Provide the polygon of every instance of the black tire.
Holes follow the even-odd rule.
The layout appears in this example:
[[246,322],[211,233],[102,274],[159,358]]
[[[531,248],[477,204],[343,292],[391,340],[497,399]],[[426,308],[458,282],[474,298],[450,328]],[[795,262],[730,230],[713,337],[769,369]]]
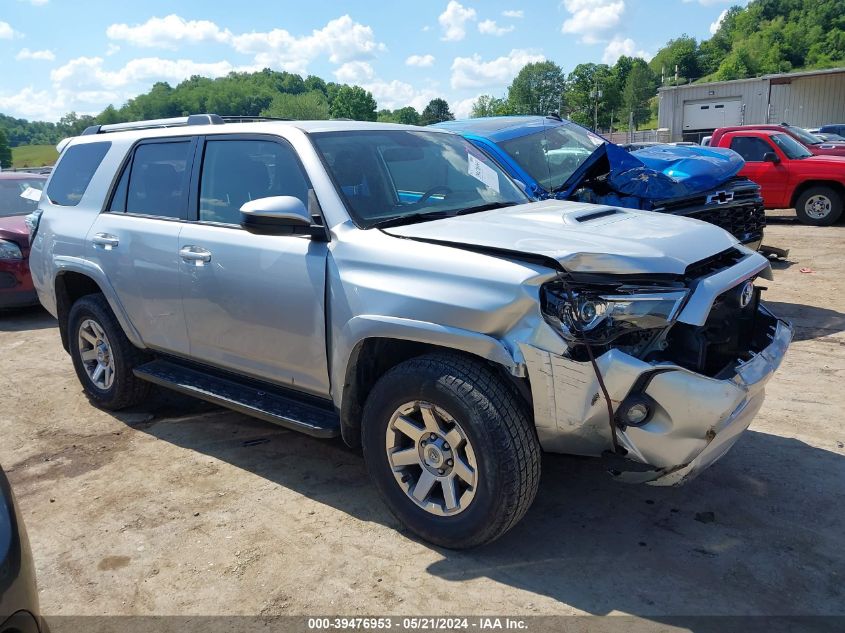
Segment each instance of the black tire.
[[[410,530],[427,541],[447,548],[462,549],[478,546],[497,539],[514,526],[523,517],[535,498],[540,478],[541,451],[527,406],[516,390],[485,364],[463,356],[451,354],[432,354],[411,359],[392,368],[378,381],[368,397],[363,411],[362,428],[363,453],[369,473],[389,509]],[[450,516],[437,516],[419,507],[398,484],[388,461],[386,446],[386,435],[391,416],[402,405],[415,399],[428,402],[449,412],[461,426],[474,451],[478,481],[474,498],[461,513]]]
[[[135,367],[149,360],[146,354],[130,343],[105,298],[102,294],[93,294],[82,297],[74,303],[69,313],[68,322],[69,351],[79,380],[89,398],[99,407],[110,410],[118,410],[138,404],[149,396],[152,385],[148,382],[139,379],[132,373]],[[97,323],[105,333],[108,339],[114,367],[114,380],[108,389],[104,389],[94,383],[86,370],[80,353],[79,340],[80,327],[89,319]]]
[[[800,195],[796,202],[796,213],[800,222],[804,224],[816,226],[828,226],[833,224],[838,221],[843,212],[843,201],[842,196],[837,190],[830,187],[822,186],[815,186],[809,188]],[[822,217],[811,214],[811,209],[814,199],[818,201],[819,197],[827,199],[829,206],[829,211]]]

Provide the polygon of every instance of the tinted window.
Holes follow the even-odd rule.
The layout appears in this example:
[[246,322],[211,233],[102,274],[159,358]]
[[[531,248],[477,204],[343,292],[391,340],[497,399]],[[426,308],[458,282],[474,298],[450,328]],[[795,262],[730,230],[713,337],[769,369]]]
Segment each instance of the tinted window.
[[0,217],[6,217],[16,215],[23,215],[28,214],[35,210],[38,202],[20,197],[22,193],[29,187],[41,190],[44,185],[45,179],[11,179],[9,180],[0,180]]
[[761,139],[756,137],[734,137],[731,142],[730,148],[738,153],[748,162],[763,162],[764,155],[769,152],[773,152],[773,148],[768,143]]
[[[172,218],[184,218],[188,179],[187,167],[191,145],[189,141],[141,144],[135,151],[128,181],[125,212]],[[119,201],[114,200],[112,205],[116,211],[121,211]],[[119,183],[115,196],[121,195],[121,183]]]
[[65,150],[52,176],[46,192],[49,199],[53,204],[64,206],[75,206],[79,203],[87,188],[94,174],[111,145],[109,141],[73,145]]
[[251,140],[214,140],[206,142],[200,188],[199,217],[200,221],[240,224],[240,207],[246,202],[260,198],[276,196],[292,196],[300,199],[307,207],[309,184],[292,148],[279,142]]
[[433,212],[451,214],[476,207],[526,203],[527,198],[488,156],[457,135],[435,132],[388,130],[313,133],[312,138],[353,218],[359,226],[368,227],[379,221],[396,220],[416,214]]

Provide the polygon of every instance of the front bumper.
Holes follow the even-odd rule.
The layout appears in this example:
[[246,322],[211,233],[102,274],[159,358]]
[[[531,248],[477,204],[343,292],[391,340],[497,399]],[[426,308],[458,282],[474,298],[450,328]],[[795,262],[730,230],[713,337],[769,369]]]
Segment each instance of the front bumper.
[[[731,376],[712,378],[670,363],[646,363],[614,348],[596,359],[615,412],[632,393],[644,393],[654,404],[652,416],[646,424],[636,427],[617,427],[617,439],[631,460],[649,466],[647,471],[618,473],[620,481],[649,482],[656,485],[676,485],[692,478],[724,455],[748,426],[762,405],[765,385],[782,361],[792,337],[792,328],[760,306],[759,327],[764,329],[769,343],[745,363],[738,363]],[[611,448],[611,435],[606,404],[591,364],[573,361],[525,344],[522,348],[531,383],[538,437],[546,451],[598,456]]]

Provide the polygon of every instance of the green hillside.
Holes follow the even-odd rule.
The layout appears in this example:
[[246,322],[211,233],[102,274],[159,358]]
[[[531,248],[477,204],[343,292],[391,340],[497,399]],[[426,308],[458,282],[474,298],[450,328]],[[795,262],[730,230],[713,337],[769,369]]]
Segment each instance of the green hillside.
[[54,164],[58,155],[54,145],[24,145],[12,148],[12,155],[13,167],[18,168],[33,167],[37,167]]

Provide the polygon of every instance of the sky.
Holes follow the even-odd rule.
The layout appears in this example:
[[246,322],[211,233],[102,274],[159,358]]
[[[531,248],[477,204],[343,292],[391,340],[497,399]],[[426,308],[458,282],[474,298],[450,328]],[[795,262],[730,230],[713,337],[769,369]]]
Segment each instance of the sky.
[[434,96],[446,98],[457,118],[468,116],[473,102],[481,93],[504,97],[509,82],[526,63],[550,59],[568,72],[581,62],[614,62],[622,54],[650,58],[666,41],[685,33],[703,40],[711,35],[724,11],[738,0],[444,0],[275,1],[246,3],[193,0],[170,1],[58,0],[0,0],[0,113],[33,120],[56,121],[66,113],[95,114],[111,103],[118,107],[131,97],[147,91],[158,80],[174,85],[191,75],[222,76],[231,71],[255,71],[266,67],[360,85],[371,91],[381,109],[412,105],[420,111]]

